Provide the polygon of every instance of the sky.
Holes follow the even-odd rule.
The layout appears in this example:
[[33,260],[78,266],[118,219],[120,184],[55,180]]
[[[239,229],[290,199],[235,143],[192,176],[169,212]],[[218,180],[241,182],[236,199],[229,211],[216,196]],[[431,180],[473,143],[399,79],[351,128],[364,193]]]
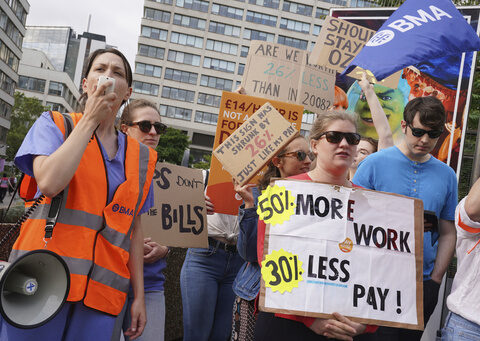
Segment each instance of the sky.
[[87,29],[89,14],[92,14],[89,32],[106,36],[106,40],[107,44],[115,46],[123,53],[125,54],[133,69],[135,57],[137,50],[138,37],[140,33],[140,24],[143,13],[143,1],[139,0],[28,0],[30,8],[27,18],[26,25],[37,26],[70,26],[78,35],[88,30]]

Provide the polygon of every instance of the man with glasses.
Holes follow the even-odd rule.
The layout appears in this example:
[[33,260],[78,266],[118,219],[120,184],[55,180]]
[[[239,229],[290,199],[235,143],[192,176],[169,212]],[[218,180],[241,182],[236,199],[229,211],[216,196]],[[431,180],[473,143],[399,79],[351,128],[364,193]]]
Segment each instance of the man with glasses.
[[[424,290],[424,321],[426,325],[437,304],[440,284],[455,250],[456,232],[454,224],[455,210],[457,202],[457,184],[455,172],[448,166],[429,154],[434,148],[443,130],[446,117],[444,108],[440,100],[434,97],[420,97],[412,100],[405,107],[401,126],[405,136],[404,140],[397,146],[391,147],[370,155],[360,164],[353,180],[354,184],[370,189],[404,195],[421,199],[424,205],[424,210],[433,216],[426,217],[437,225],[424,231],[424,261],[423,268]],[[420,340],[423,332],[419,331],[382,327],[372,336],[371,340]]]

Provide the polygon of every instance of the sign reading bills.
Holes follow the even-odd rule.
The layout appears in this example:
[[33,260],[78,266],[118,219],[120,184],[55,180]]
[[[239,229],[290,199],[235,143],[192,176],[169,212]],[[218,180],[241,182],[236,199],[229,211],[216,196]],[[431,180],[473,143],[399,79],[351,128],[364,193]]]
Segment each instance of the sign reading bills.
[[261,41],[252,41],[250,47],[242,83],[247,93],[256,96],[303,105],[306,110],[319,113],[333,106],[335,78],[335,71],[321,66],[309,64],[309,52],[283,45]]
[[298,134],[298,131],[285,119],[278,112],[268,101],[236,130],[219,146],[214,151],[214,155],[223,165],[226,170],[242,185],[248,182],[269,160]]
[[260,309],[265,311],[326,318],[337,312],[362,323],[423,330],[423,291],[422,287],[423,233],[423,205],[422,200],[367,190],[329,185],[307,181],[277,180],[273,186],[267,188],[259,198],[257,211],[260,218],[267,224],[262,265],[262,279],[260,295]]

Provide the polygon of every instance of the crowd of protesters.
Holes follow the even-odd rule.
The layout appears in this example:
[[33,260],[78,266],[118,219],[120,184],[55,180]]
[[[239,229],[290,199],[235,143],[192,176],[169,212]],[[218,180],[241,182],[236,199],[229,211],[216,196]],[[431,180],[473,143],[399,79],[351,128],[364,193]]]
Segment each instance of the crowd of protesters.
[[[259,312],[257,307],[265,224],[256,214],[258,197],[274,177],[312,181],[348,187],[362,187],[421,199],[426,210],[433,212],[438,219],[438,229],[423,233],[424,322],[427,323],[437,303],[440,284],[456,248],[458,260],[458,271],[447,304],[450,310],[442,336],[445,340],[456,340],[456,334],[473,335],[471,340],[480,340],[480,287],[478,280],[480,269],[480,182],[475,183],[467,197],[457,206],[457,180],[453,170],[430,154],[442,133],[446,118],[442,103],[434,97],[416,97],[405,106],[401,127],[405,138],[395,147],[387,120],[371,86],[364,76],[360,83],[363,99],[369,104],[379,140],[364,138],[357,133],[357,117],[340,109],[318,113],[308,137],[297,136],[273,157],[266,172],[257,184],[240,185],[233,180],[234,189],[243,200],[238,217],[215,212],[215,203],[206,197],[208,216],[208,248],[189,248],[180,274],[185,341],[266,340],[421,340],[422,331],[380,327],[355,322],[336,312],[328,319],[314,318]],[[87,60],[82,86],[84,94],[82,114],[44,113],[29,132],[15,159],[16,165],[25,173],[35,179],[38,185],[37,197],[44,194],[42,205],[49,206],[51,198],[63,193],[69,206],[64,208],[78,213],[85,221],[62,220],[48,246],[67,260],[73,278],[68,301],[60,313],[43,326],[32,329],[21,329],[1,321],[0,340],[117,340],[122,339],[163,340],[165,331],[164,271],[169,250],[141,233],[141,217],[153,204],[152,180],[156,156],[154,149],[166,128],[155,105],[145,100],[133,100],[124,108],[118,129],[114,126],[116,112],[130,98],[132,77],[127,60],[117,49],[96,50]],[[43,247],[42,213],[35,218],[27,220],[12,251],[11,261],[30,250]],[[110,213],[112,204],[118,202],[137,209],[129,221],[121,221]],[[99,76],[107,76],[117,80],[113,92],[106,91],[111,82],[98,86]],[[4,174],[0,183],[0,201],[4,197],[11,181]],[[65,133],[64,124],[71,121],[73,129],[69,135]],[[91,200],[92,196],[106,199]]]

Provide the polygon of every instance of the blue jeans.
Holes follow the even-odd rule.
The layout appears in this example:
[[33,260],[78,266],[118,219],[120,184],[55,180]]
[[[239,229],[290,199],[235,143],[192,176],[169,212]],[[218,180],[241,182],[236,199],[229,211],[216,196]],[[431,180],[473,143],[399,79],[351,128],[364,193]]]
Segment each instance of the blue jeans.
[[232,289],[232,284],[243,261],[237,252],[231,252],[211,246],[207,248],[189,248],[180,274],[183,311],[184,341],[223,341],[228,340],[231,333],[232,319],[231,313],[235,296]]
[[55,317],[43,326],[31,329],[20,329],[9,325],[6,321],[1,318],[1,328],[0,341],[28,341],[49,340],[80,341],[87,340],[110,341],[115,323],[115,317],[84,306],[83,303],[73,303],[67,302]]
[[459,315],[450,312],[447,316],[444,328],[442,330],[442,341],[480,341],[480,325],[477,324],[465,319]]

